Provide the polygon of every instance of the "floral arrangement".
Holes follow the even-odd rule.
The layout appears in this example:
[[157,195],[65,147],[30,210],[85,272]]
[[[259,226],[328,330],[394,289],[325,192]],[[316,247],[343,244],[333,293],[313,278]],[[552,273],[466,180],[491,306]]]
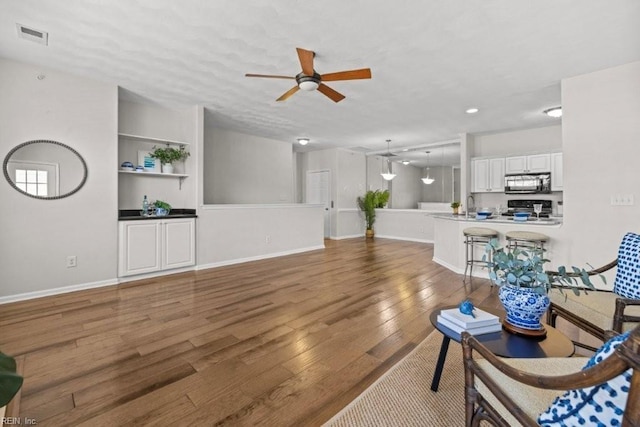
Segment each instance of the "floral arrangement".
[[[550,273],[544,270],[544,266],[549,260],[543,257],[543,250],[537,249],[525,250],[517,247],[510,251],[505,251],[499,244],[498,239],[492,239],[487,245],[483,259],[487,264],[490,279],[498,286],[509,285],[530,288],[541,294],[546,294],[553,286],[561,289],[570,288],[577,296],[581,290],[595,290],[595,286],[591,283],[589,272],[583,268],[571,267],[569,272],[565,266],[560,266],[557,272]],[[601,279],[606,283],[604,276],[600,275]],[[491,261],[487,261],[490,255]]]

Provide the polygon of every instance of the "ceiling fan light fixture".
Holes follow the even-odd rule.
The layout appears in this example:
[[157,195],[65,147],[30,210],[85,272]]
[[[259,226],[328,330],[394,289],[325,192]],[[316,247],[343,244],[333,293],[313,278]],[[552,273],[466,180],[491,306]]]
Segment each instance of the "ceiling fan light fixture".
[[319,86],[319,83],[311,80],[307,81],[301,81],[298,85],[301,90],[308,91],[312,91],[316,90]]
[[543,111],[544,113],[545,114],[549,116],[554,118],[558,118],[562,117],[562,107],[560,106],[556,107],[554,107]]
[[303,146],[308,144],[309,143],[309,139],[307,138],[298,138],[297,140],[299,144]]

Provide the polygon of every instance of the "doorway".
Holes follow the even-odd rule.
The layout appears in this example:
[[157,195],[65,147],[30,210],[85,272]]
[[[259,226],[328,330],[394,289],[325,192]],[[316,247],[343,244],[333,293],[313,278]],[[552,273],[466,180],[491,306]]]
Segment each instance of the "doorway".
[[330,188],[330,170],[321,170],[319,171],[308,171],[306,178],[306,202],[309,204],[315,204],[322,205],[324,210],[324,237],[329,239],[331,230],[331,211]]

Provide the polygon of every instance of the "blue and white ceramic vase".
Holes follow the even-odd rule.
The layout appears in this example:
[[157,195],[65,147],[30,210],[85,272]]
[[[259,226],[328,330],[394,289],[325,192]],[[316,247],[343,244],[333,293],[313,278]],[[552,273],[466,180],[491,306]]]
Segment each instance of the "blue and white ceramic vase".
[[504,328],[508,331],[524,335],[544,337],[546,333],[545,329],[541,322],[541,318],[546,312],[550,304],[550,301],[546,293],[539,293],[531,288],[508,285],[501,285],[499,292],[499,298],[505,309],[506,313],[506,317],[503,323]]

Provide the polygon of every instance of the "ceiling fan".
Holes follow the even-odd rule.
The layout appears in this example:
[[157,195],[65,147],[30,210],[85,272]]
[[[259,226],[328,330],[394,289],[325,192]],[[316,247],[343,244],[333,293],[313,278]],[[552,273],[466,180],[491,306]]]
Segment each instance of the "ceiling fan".
[[368,68],[330,73],[320,75],[314,69],[313,61],[315,52],[299,48],[296,48],[299,60],[303,71],[294,77],[289,76],[275,75],[249,74],[245,74],[246,77],[276,78],[279,79],[295,79],[297,84],[277,99],[277,101],[284,101],[301,89],[305,91],[310,91],[317,90],[335,102],[339,102],[345,98],[345,96],[324,84],[325,81],[339,81],[346,80],[367,79],[371,79],[371,70]]

